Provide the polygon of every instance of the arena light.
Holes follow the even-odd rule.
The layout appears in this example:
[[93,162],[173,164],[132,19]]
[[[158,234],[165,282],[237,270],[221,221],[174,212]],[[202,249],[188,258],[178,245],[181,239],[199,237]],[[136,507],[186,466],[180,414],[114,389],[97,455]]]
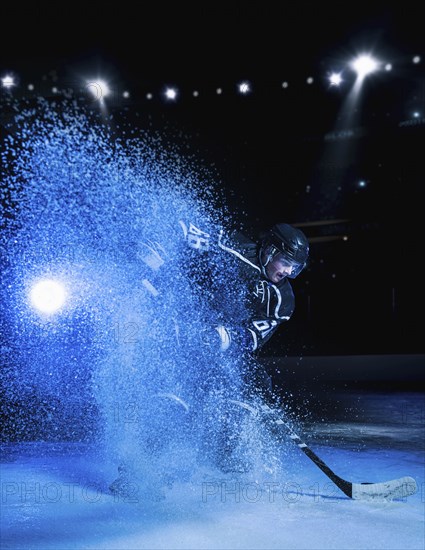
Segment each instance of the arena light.
[[110,90],[108,85],[105,81],[101,80],[95,80],[93,81],[87,81],[86,85],[88,92],[97,100],[101,102],[105,99],[104,98],[110,94]]
[[14,85],[15,87],[15,81],[12,75],[6,75],[5,76],[1,78],[2,84],[3,87],[7,89],[12,88]]
[[358,57],[351,63],[351,67],[354,69],[357,74],[359,79],[363,79],[369,74],[375,71],[379,68],[379,64],[377,60],[367,54],[363,54]]
[[252,91],[250,83],[246,81],[244,81],[238,84],[238,90],[240,94],[245,95],[251,92]]
[[33,306],[42,313],[51,314],[60,310],[64,304],[66,299],[66,291],[64,285],[59,282],[52,279],[43,279],[34,284],[30,292],[30,299]]
[[329,77],[329,81],[331,86],[335,86],[339,87],[342,82],[342,78],[341,73],[331,73]]
[[170,101],[174,101],[176,100],[178,96],[178,92],[176,88],[169,87],[168,89],[167,87],[164,93],[166,99]]

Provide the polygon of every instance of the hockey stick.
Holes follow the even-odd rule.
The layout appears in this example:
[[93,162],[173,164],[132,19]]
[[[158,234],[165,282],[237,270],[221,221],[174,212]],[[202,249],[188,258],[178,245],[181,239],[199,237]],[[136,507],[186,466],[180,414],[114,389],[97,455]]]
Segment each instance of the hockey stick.
[[[339,476],[303,442],[301,438],[297,435],[289,424],[283,420],[276,409],[273,409],[266,404],[261,404],[261,413],[266,417],[267,421],[279,427],[284,427],[295,444],[313,461],[342,492],[350,498],[358,500],[383,499],[391,500],[396,499],[400,499],[415,494],[417,490],[417,485],[415,479],[408,476],[388,481],[377,483],[353,483],[344,479]],[[257,414],[259,413],[255,408],[242,402],[231,400],[232,402]]]

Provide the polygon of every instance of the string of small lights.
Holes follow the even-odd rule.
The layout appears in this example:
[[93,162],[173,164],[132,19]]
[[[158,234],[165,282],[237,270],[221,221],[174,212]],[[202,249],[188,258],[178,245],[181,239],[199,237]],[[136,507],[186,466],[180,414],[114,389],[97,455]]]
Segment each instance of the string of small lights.
[[[144,99],[148,101],[159,99],[165,102],[177,102],[183,97],[199,98],[203,95],[199,88],[188,90],[184,92],[177,86],[160,86],[158,90],[149,90],[144,92],[142,96],[136,95],[128,88],[119,90],[111,86],[107,79],[95,78],[67,79],[52,83],[47,82],[47,78],[43,77],[44,82],[38,84],[34,82],[24,83],[21,77],[9,70],[0,77],[2,91],[10,94],[19,93],[21,97],[25,96],[61,94],[65,91],[73,93],[78,92],[102,104],[110,98],[119,98],[124,100],[137,99]],[[355,74],[354,86],[358,88],[367,76],[376,72],[394,72],[394,63],[379,60],[368,54],[362,54],[346,64],[344,68],[327,72],[326,77],[307,76],[304,81],[305,85],[311,86],[317,83],[324,84],[327,89],[336,88],[341,88],[353,81],[352,75]],[[248,96],[256,93],[255,83],[246,79],[233,84],[232,87],[218,86],[212,86],[207,93],[219,96],[224,94],[233,95]],[[288,90],[292,85],[300,85],[300,81],[292,81],[288,79],[280,81],[278,85],[282,91]],[[421,55],[414,55],[410,62],[414,65],[421,65]],[[422,115],[416,111],[413,116],[417,118]],[[55,75],[52,80],[59,81]]]

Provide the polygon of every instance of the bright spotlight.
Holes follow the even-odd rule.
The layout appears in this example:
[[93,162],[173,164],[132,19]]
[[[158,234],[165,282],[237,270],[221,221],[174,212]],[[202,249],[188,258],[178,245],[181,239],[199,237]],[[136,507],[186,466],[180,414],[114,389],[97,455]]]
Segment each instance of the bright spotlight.
[[245,82],[241,82],[238,86],[238,92],[244,95],[249,94],[247,93],[251,92],[251,88],[249,82],[243,81]]
[[167,100],[176,100],[178,93],[176,89],[174,88],[167,88],[165,92],[165,96]]
[[6,75],[1,79],[2,83],[2,86],[7,89],[12,87],[15,85],[15,81],[12,75]]
[[329,77],[329,81],[331,86],[339,86],[342,82],[342,78],[340,73],[332,73]]
[[379,65],[375,59],[368,55],[361,55],[356,59],[352,62],[351,66],[357,73],[359,78],[362,79],[367,75],[377,70]]
[[43,313],[49,314],[58,311],[62,307],[65,302],[66,296],[66,292],[64,286],[59,282],[49,279],[45,279],[36,283],[32,288],[30,294],[31,304],[37,309]]
[[95,81],[90,81],[86,83],[87,88],[90,93],[94,96],[95,100],[103,101],[106,96],[110,94],[110,90],[106,82],[102,80],[97,80]]

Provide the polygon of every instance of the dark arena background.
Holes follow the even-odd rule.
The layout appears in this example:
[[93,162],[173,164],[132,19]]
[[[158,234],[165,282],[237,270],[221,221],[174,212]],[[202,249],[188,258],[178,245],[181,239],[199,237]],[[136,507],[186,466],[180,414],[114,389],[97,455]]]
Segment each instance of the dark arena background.
[[[0,8],[0,145],[1,149],[0,216],[0,371],[2,471],[2,548],[30,549],[95,548],[423,548],[425,364],[424,360],[425,8],[424,2],[369,2],[367,7],[328,2],[247,2],[76,3],[6,4]],[[177,349],[170,335],[181,319],[202,331],[198,301],[190,294],[183,261],[177,240],[169,228],[190,217],[202,221],[211,232],[219,228],[242,229],[252,236],[282,221],[303,229],[310,243],[310,257],[304,273],[292,281],[296,306],[292,318],[282,325],[255,359],[267,370],[284,405],[285,419],[347,477],[371,472],[371,482],[402,477],[410,464],[419,489],[414,496],[373,508],[381,536],[365,503],[353,512],[347,499],[338,499],[291,442],[275,441],[256,419],[244,424],[242,459],[254,464],[252,477],[227,478],[204,465],[206,441],[219,441],[214,418],[229,415],[231,425],[240,426],[222,396],[241,402],[243,359],[224,360],[197,350],[194,340]],[[118,464],[130,461],[142,499],[122,502],[108,494],[108,485],[116,476]],[[168,279],[159,282],[145,275],[141,243],[164,243]],[[64,282],[64,308],[57,314],[34,300],[34,287],[46,279]],[[229,289],[238,283],[230,265],[214,266]],[[249,489],[268,486],[267,501],[260,510]],[[89,490],[74,501],[65,490],[69,483]],[[72,526],[91,513],[91,535]],[[350,529],[376,535],[348,541]],[[280,494],[275,501],[270,488],[274,482]],[[214,390],[204,390],[211,375]],[[302,534],[305,516],[313,518]],[[63,524],[51,518],[62,513]]]

